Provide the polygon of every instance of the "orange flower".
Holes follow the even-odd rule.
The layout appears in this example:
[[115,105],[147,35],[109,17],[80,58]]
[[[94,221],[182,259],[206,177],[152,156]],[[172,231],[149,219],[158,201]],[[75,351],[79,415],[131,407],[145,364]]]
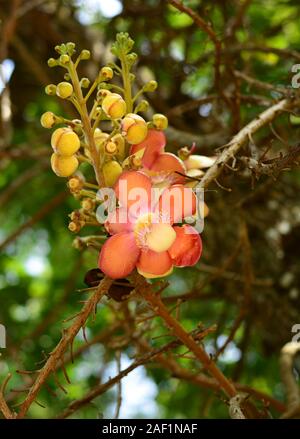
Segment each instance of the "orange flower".
[[149,129],[147,136],[141,143],[132,146],[130,152],[131,155],[143,150],[142,164],[148,174],[154,183],[158,183],[163,182],[167,184],[184,183],[186,170],[184,163],[176,155],[164,151],[166,143],[166,138],[163,132],[153,129]]
[[[160,195],[157,201],[153,201],[152,181],[148,176],[139,171],[126,171],[121,174],[114,188],[120,206],[111,214],[105,224],[107,230],[112,236],[104,243],[99,256],[99,268],[108,276],[113,279],[123,278],[127,276],[136,268],[144,277],[151,278],[166,276],[172,272],[173,266],[182,267],[195,265],[201,256],[202,248],[201,238],[195,228],[187,224],[179,226],[174,224],[195,213],[196,209],[196,196],[191,189],[178,184],[165,189]],[[137,203],[141,193],[146,194],[142,201]],[[131,195],[137,190],[137,198]]]

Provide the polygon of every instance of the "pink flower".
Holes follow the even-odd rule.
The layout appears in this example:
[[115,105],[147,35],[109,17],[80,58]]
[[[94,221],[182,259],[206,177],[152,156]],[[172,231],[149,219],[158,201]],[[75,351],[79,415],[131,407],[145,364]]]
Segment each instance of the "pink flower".
[[180,183],[184,183],[186,170],[184,163],[176,155],[164,151],[166,143],[166,138],[163,132],[153,129],[149,129],[147,136],[143,142],[131,146],[130,154],[134,154],[140,151],[145,150],[142,159],[142,164],[145,170],[155,183],[163,181],[169,184]]
[[[172,272],[173,266],[182,267],[195,265],[201,256],[202,244],[200,236],[192,226],[185,224],[181,226],[175,225],[183,218],[193,215],[196,210],[196,197],[191,188],[186,188],[180,184],[165,188],[156,202],[150,202],[153,195],[151,178],[140,171],[126,171],[121,174],[114,188],[120,206],[111,214],[105,224],[106,229],[111,235],[102,247],[99,257],[99,268],[108,276],[113,279],[123,278],[127,276],[136,268],[144,277],[151,278],[166,276]],[[132,199],[130,192],[134,189],[143,190],[147,195],[147,201],[143,200],[136,210],[136,199]]]

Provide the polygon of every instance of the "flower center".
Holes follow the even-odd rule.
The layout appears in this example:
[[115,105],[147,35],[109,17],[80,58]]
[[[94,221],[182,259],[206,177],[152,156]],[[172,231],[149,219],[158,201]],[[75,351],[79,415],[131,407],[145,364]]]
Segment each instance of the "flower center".
[[174,242],[176,238],[176,233],[171,225],[165,223],[154,221],[155,217],[153,213],[147,213],[139,217],[135,225],[134,229],[134,233],[137,244],[140,248],[149,249],[156,252],[162,252],[168,250]]

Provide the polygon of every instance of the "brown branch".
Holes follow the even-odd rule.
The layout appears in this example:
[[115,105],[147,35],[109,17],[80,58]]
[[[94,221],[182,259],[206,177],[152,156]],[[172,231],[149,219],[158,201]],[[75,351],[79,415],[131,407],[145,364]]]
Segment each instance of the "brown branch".
[[233,159],[238,152],[254,133],[256,133],[259,129],[268,124],[278,115],[292,108],[296,105],[296,100],[286,98],[280,101],[263,112],[259,115],[234,136],[220,155],[212,167],[208,169],[208,170],[201,180],[201,181],[197,186],[198,189],[205,188],[220,175],[225,165],[232,159]]
[[136,287],[136,291],[148,302],[155,313],[163,319],[166,324],[171,330],[174,336],[175,336],[187,347],[191,350],[202,364],[205,369],[213,376],[220,385],[220,386],[229,397],[235,396],[237,393],[234,386],[225,376],[212,360],[202,347],[200,344],[199,346],[190,335],[172,315],[171,315],[159,296],[153,292],[151,285],[147,283],[145,279],[141,276],[137,274],[133,276]]
[[25,400],[21,405],[17,418],[23,418],[36,398],[41,388],[51,373],[54,372],[59,361],[62,357],[67,348],[73,341],[79,330],[83,327],[91,313],[94,311],[99,301],[108,290],[112,283],[112,281],[105,277],[101,282],[97,290],[87,301],[71,326],[65,330],[61,339],[57,346],[51,353],[46,363],[40,371]]

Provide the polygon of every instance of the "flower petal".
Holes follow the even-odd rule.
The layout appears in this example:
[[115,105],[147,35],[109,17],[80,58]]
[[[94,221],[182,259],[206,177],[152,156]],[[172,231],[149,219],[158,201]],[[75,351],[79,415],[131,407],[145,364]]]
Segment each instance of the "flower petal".
[[112,212],[110,213],[104,225],[109,234],[113,235],[119,233],[132,231],[134,226],[133,222],[129,218],[127,209],[123,208],[117,208]]
[[137,211],[151,205],[151,188],[152,186],[150,178],[144,174],[138,171],[124,171],[121,175],[116,183],[114,188],[118,199],[122,207],[130,209],[133,208],[132,211]]
[[215,157],[211,157],[200,155],[190,155],[184,162],[187,170],[194,169],[202,169],[211,167],[215,162],[217,158],[215,155]]
[[140,274],[141,274],[145,277],[159,277],[164,276],[168,274],[172,268],[172,261],[170,256],[167,251],[158,253],[151,250],[142,250],[139,259],[137,263],[137,268]]
[[[173,183],[185,183],[185,175],[186,170],[183,162],[178,157],[171,153],[161,153],[156,159],[152,165],[150,170],[157,172],[163,172],[172,176]],[[184,175],[179,175],[183,173]]]
[[122,232],[112,236],[105,242],[100,252],[98,264],[99,268],[108,276],[113,279],[123,278],[129,275],[135,267],[139,257],[140,251],[136,245],[135,239],[133,233]]
[[142,162],[145,167],[149,169],[157,158],[164,150],[166,143],[166,139],[164,133],[160,131],[154,129],[150,129],[144,141],[131,147],[130,154],[134,154],[140,150],[146,148],[143,157]]
[[168,251],[172,259],[174,265],[179,267],[190,266],[195,265],[198,261],[201,255],[202,251],[202,241],[200,236],[196,230],[192,226],[188,225],[184,225],[180,227],[175,226],[174,229],[177,236],[175,241],[172,246]]
[[192,189],[178,184],[165,189],[160,198],[158,204],[159,211],[163,219],[167,214],[171,223],[182,223],[185,218],[191,216],[196,212],[197,204],[197,198]]

